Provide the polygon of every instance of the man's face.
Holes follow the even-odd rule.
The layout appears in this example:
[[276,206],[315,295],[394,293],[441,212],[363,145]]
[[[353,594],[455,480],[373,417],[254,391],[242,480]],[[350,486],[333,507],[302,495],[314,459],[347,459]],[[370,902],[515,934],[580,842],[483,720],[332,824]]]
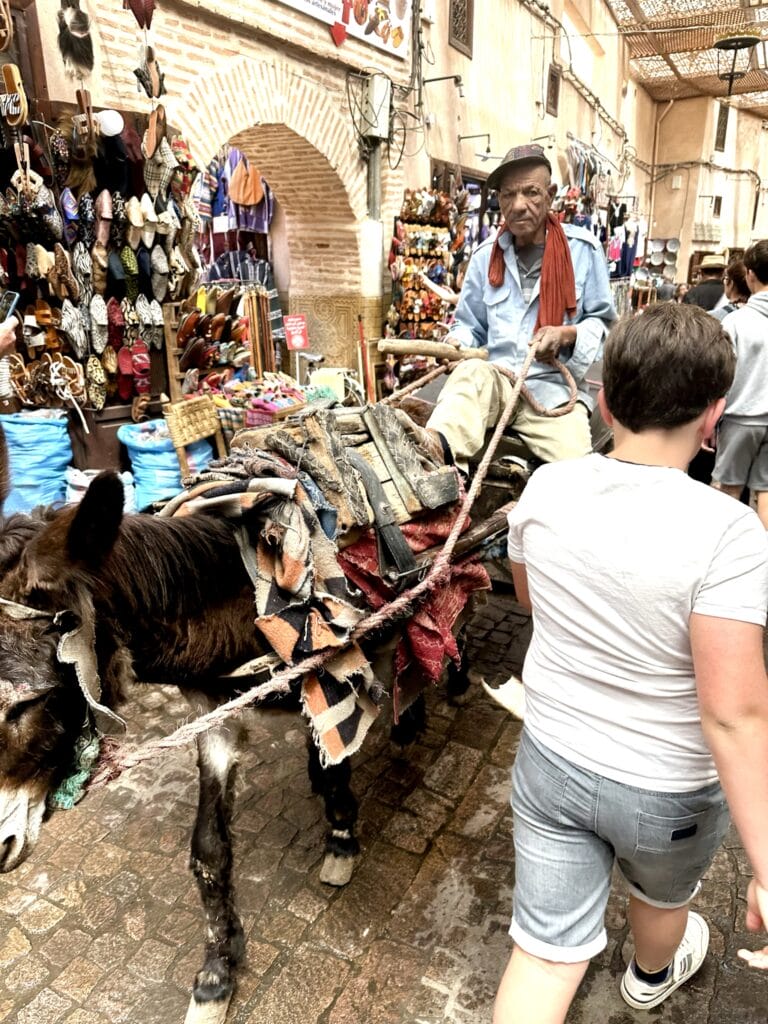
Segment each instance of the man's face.
[[498,193],[500,208],[507,226],[518,239],[532,240],[542,232],[551,204],[553,190],[549,171],[542,164],[510,169],[502,179]]

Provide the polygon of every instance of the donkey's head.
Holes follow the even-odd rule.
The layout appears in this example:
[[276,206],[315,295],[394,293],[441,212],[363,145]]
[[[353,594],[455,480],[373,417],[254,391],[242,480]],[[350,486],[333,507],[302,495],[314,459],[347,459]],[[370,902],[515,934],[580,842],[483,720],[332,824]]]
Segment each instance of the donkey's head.
[[117,537],[122,516],[123,491],[118,477],[105,474],[95,479],[79,506],[65,509],[33,531],[0,584],[0,794],[0,872],[16,867],[34,848],[45,813],[48,796],[73,768],[76,744],[88,717],[86,698],[73,666],[60,660],[60,639],[82,624],[84,616],[92,616],[91,593],[101,567]]

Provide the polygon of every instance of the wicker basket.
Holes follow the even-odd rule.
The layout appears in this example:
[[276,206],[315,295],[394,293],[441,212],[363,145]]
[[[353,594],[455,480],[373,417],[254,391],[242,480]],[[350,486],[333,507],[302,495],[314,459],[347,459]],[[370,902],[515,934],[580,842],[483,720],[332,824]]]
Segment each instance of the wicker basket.
[[163,414],[167,423],[172,442],[175,448],[182,448],[198,440],[209,437],[219,430],[220,424],[216,406],[210,396],[204,395],[178,402],[166,404],[163,408]]

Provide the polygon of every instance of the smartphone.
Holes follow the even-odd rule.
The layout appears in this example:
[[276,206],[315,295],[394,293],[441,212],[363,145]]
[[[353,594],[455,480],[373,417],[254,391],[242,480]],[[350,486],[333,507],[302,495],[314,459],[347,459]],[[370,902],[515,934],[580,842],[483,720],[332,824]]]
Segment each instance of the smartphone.
[[19,293],[12,291],[5,291],[0,298],[0,323],[3,323],[11,317],[17,306],[20,297]]

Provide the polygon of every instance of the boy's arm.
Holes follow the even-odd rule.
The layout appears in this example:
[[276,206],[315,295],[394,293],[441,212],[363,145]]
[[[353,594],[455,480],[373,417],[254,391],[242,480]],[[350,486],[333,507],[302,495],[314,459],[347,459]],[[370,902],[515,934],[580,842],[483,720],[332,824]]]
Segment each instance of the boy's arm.
[[[768,742],[768,687],[763,650],[763,627],[752,623],[693,613],[690,620],[690,636],[703,731],[714,758],[731,813],[755,873],[748,894],[747,927],[751,930],[768,930]],[[768,949],[767,945],[761,952],[745,958],[754,966],[768,968]]]
[[511,569],[514,583],[516,599],[527,611],[532,612],[532,607],[528,587],[527,571],[524,563],[510,561]]

